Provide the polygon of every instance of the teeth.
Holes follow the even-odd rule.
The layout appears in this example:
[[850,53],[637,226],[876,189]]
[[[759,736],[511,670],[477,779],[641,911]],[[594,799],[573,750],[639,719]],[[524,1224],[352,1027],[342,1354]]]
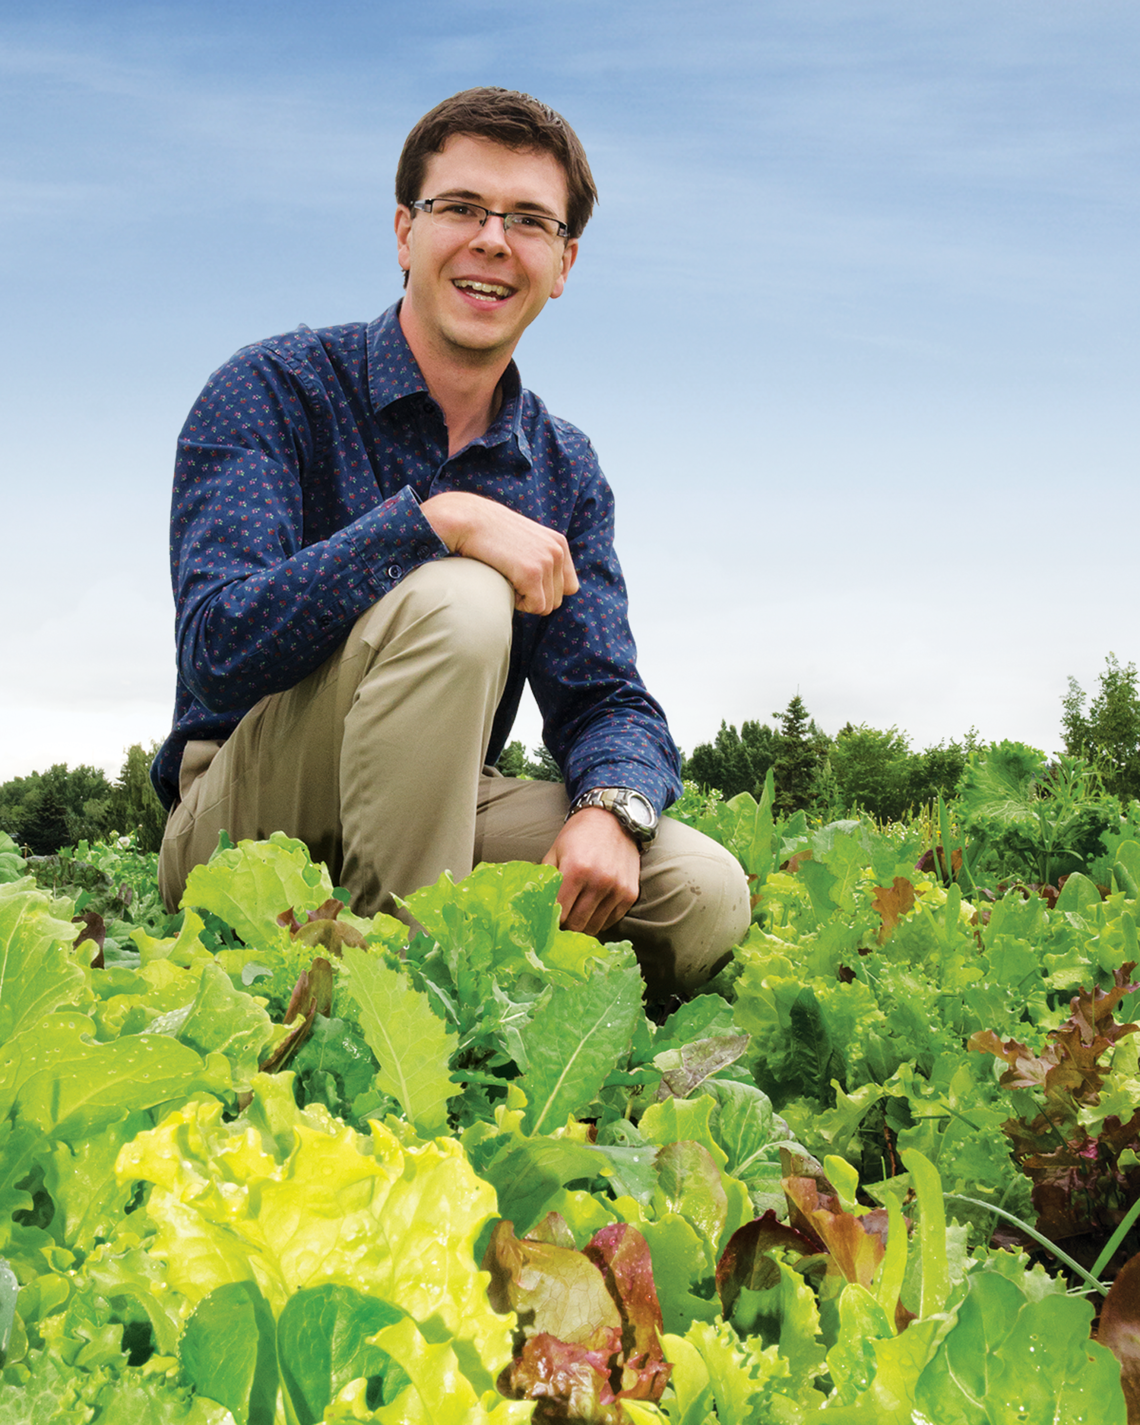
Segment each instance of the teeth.
[[510,295],[511,289],[500,285],[473,281],[462,281],[454,284],[462,290],[467,290],[477,294],[486,294],[493,297],[505,298]]

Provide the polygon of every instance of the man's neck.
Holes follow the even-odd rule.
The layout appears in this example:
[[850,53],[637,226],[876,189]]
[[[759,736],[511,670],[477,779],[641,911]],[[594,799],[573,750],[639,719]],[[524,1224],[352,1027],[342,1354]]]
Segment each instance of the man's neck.
[[473,440],[485,434],[497,415],[502,403],[500,381],[511,359],[511,353],[437,351],[433,343],[424,339],[415,322],[406,319],[401,309],[401,327],[430,393],[442,410],[448,433],[448,453],[451,457]]

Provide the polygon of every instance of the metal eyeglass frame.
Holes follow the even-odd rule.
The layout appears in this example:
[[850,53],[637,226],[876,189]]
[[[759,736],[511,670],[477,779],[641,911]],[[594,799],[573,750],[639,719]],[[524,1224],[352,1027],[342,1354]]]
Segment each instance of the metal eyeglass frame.
[[490,211],[483,206],[465,199],[438,197],[430,199],[413,201],[408,205],[413,209],[433,215],[433,205],[438,202],[450,202],[471,209],[473,213],[482,213],[483,217],[478,220],[478,227],[483,227],[488,217],[493,216],[499,217],[503,222],[504,230],[508,232],[525,219],[540,219],[547,222],[553,222],[556,227],[555,238],[567,239],[569,235],[568,225],[548,214],[542,213],[515,213]]

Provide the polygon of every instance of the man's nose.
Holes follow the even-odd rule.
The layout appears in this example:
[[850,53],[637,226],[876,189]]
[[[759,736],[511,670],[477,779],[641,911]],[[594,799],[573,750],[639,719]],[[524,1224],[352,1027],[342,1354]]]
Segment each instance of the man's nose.
[[479,251],[511,251],[502,217],[494,214],[490,214],[472,238],[470,245]]

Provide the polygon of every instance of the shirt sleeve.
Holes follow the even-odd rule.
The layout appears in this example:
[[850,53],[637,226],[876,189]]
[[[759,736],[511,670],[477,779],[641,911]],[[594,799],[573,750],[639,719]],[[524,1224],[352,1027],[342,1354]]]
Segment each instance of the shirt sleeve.
[[580,587],[542,625],[530,671],[530,683],[543,717],[544,740],[562,769],[571,799],[594,786],[624,786],[641,791],[660,812],[681,794],[680,758],[661,707],[645,688],[636,669],[636,647],[629,627],[627,590],[613,544],[613,496],[590,446],[589,453],[594,469],[584,485],[568,535]]
[[192,411],[179,439],[171,519],[171,564],[176,606],[176,631],[179,677],[197,700],[213,713],[248,708],[262,697],[292,687],[321,664],[344,638],[353,621],[412,569],[449,553],[421,512],[416,496],[407,486],[385,500],[371,475],[349,482],[338,478],[335,462],[353,458],[369,472],[363,451],[346,451],[334,397],[301,371],[291,369],[262,347],[242,351],[213,376]]

